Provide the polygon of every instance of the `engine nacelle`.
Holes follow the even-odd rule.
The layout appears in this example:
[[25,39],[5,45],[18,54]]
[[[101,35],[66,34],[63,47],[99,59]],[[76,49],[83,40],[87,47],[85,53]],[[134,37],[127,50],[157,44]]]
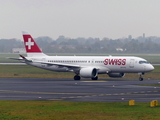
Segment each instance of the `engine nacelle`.
[[125,73],[108,73],[108,76],[111,77],[116,77],[114,78],[119,77],[124,77],[125,75]]
[[95,68],[82,68],[79,73],[81,77],[88,78],[93,78],[97,76],[97,69]]

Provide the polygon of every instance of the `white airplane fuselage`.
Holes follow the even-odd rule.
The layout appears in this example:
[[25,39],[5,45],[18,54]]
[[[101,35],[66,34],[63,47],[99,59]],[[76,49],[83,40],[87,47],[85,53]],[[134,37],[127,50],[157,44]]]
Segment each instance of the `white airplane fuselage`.
[[[147,60],[138,57],[114,56],[75,56],[46,56],[44,57],[26,57],[27,59],[32,61],[32,63],[29,62],[28,64],[34,66],[49,70],[53,71],[62,72],[74,72],[73,69],[69,69],[69,67],[67,67],[56,65],[50,65],[49,63],[67,64],[78,65],[76,66],[81,66],[81,68],[86,67],[94,68],[98,69],[98,74],[111,73],[118,73],[116,72],[125,73],[143,73],[152,71],[154,68],[150,63],[144,62]],[[78,68],[74,68],[76,72],[76,70]],[[142,64],[141,62],[142,60]],[[44,63],[45,61],[45,65]],[[49,64],[46,64],[47,63]]]

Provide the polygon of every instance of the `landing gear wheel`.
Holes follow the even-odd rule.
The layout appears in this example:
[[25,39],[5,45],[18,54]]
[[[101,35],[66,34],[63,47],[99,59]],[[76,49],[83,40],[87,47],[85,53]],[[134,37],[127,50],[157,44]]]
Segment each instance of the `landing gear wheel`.
[[91,78],[93,80],[98,80],[98,76]]
[[82,78],[80,76],[76,75],[74,76],[74,80],[80,80]]
[[140,79],[138,80],[143,81],[143,78],[141,77],[138,78]]

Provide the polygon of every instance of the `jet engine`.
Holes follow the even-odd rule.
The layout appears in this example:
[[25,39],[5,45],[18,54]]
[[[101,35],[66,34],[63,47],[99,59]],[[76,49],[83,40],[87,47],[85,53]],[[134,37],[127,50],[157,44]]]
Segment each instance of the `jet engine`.
[[97,69],[95,68],[82,68],[79,73],[81,77],[88,78],[93,78],[97,76]]
[[125,75],[125,73],[108,73],[108,76],[111,77],[124,77]]

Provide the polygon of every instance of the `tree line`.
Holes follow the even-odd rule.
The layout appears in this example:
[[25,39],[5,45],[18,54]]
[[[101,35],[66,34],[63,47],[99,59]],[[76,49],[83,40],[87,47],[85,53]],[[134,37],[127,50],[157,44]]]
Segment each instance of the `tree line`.
[[[144,38],[140,36],[140,37],[134,39],[128,38],[113,39],[105,38],[101,39],[97,38],[91,38],[93,37],[87,38],[80,37],[75,39],[68,38],[64,36],[60,36],[55,40],[51,39],[53,38],[48,37],[44,36],[46,37],[39,37],[34,39],[43,51],[45,53],[100,53],[104,54],[119,53],[160,53],[160,37],[153,36]],[[12,53],[12,49],[15,48],[24,48],[24,44],[22,40],[14,39],[0,39],[0,52],[3,53]]]

